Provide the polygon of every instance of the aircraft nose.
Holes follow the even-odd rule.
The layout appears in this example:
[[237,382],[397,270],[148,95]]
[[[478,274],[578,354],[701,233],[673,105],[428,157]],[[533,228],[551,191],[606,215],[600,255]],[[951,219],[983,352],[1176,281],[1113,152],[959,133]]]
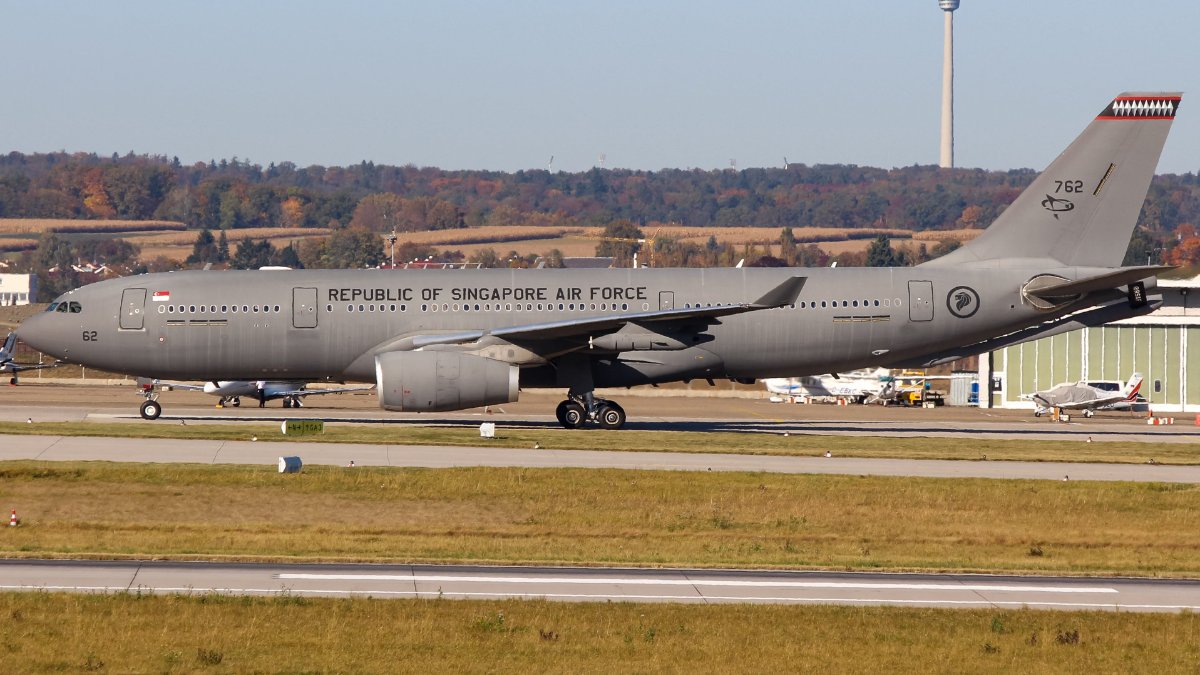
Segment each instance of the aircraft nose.
[[28,318],[19,325],[16,331],[17,336],[28,345],[39,351],[56,356],[62,356],[55,353],[55,342],[61,342],[61,340],[55,340],[56,334],[61,333],[53,325],[52,317],[48,317],[45,312]]

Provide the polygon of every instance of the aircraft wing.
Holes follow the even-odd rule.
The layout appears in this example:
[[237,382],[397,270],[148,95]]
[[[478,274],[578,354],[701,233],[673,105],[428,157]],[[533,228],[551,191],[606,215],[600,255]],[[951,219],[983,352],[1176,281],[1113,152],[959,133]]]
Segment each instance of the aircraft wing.
[[0,372],[11,372],[16,373],[24,371],[58,367],[61,363],[57,362],[42,364],[25,364],[12,361],[8,361],[0,364]]
[[1049,391],[1034,393],[1031,398],[1047,407],[1053,407],[1065,410],[1093,409],[1125,399],[1124,394],[1118,394],[1098,396],[1093,388],[1085,386],[1062,385]]
[[731,304],[619,314],[483,330],[437,335],[411,337],[411,349],[440,344],[458,344],[477,341],[490,336],[513,342],[529,342],[587,336],[615,331],[628,324],[657,324],[684,323],[698,320],[707,322],[726,316],[785,306],[794,303],[808,277],[791,277],[752,303]]
[[[190,391],[205,391],[205,385],[195,385],[186,383],[168,382],[162,382],[158,380],[150,381],[155,385],[160,385],[174,389]],[[141,377],[137,380],[139,385],[143,384]]]
[[373,390],[375,386],[361,386],[357,387],[348,387],[332,389],[309,389],[303,388],[286,391],[272,391],[271,394],[276,397],[286,397],[297,396],[304,397],[314,395],[318,395]]

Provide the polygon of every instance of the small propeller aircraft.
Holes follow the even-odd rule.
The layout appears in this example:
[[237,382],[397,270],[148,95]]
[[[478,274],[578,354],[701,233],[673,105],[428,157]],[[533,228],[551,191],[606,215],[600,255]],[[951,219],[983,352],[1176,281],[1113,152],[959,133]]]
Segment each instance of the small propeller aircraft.
[[256,381],[242,380],[206,382],[202,385],[172,382],[161,382],[139,377],[138,383],[144,396],[157,406],[155,389],[159,387],[191,391],[199,391],[219,397],[216,407],[222,408],[226,405],[237,407],[241,405],[241,398],[246,397],[259,402],[261,407],[265,406],[266,401],[282,399],[284,408],[302,408],[302,398],[309,396],[369,390],[374,388],[367,386],[325,389],[308,389],[308,383],[297,381]]
[[24,364],[16,362],[13,358],[15,351],[17,337],[15,333],[10,333],[0,351],[0,372],[11,373],[9,385],[18,385],[18,374],[22,371],[56,367],[61,364],[57,361],[45,364]]
[[1095,410],[1113,410],[1128,409],[1138,401],[1143,378],[1142,373],[1134,373],[1124,387],[1119,390],[1106,388],[1101,383],[1089,383],[1085,381],[1059,384],[1048,390],[1022,396],[1021,399],[1034,401],[1037,405],[1034,415],[1039,417],[1045,413],[1081,410],[1084,417],[1093,417]]

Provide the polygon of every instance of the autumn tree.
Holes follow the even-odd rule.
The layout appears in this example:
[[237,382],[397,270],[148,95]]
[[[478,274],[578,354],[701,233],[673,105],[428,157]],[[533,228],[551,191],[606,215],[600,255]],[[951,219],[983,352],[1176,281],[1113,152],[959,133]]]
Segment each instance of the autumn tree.
[[865,265],[869,267],[890,267],[897,266],[899,262],[895,253],[892,249],[889,238],[885,235],[881,235],[871,243],[867,250],[865,258]]
[[376,193],[365,196],[358,201],[349,224],[352,227],[359,227],[378,232],[391,232],[394,228],[398,231],[411,231],[401,229],[400,215],[404,207],[405,199],[396,194],[388,193]]
[[784,227],[781,233],[780,240],[781,244],[780,249],[780,259],[784,260],[788,265],[794,264],[797,250],[797,244],[792,227]]
[[611,223],[604,228],[601,235],[601,241],[596,250],[596,257],[614,257],[614,267],[628,267],[632,265],[633,255],[642,248],[642,242],[645,238],[642,230],[628,220],[619,220]]
[[238,245],[230,263],[230,268],[243,270],[256,269],[271,265],[274,252],[273,248],[267,238],[259,241],[246,237]]
[[197,236],[193,246],[193,252],[184,260],[188,264],[203,264],[217,262],[219,258],[216,241],[210,230],[204,228]]
[[361,228],[354,227],[341,229],[333,233],[329,238],[320,266],[333,269],[351,269],[380,266],[384,259],[383,240],[377,233]]

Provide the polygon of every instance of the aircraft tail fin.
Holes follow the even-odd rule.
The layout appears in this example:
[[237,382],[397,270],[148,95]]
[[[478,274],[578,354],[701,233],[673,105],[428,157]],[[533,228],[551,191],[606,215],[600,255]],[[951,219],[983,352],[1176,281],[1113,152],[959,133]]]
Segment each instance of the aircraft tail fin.
[[1124,93],[1114,98],[1076,139],[1033,182],[979,237],[953,252],[926,264],[937,266],[1012,258],[1038,258],[1047,256],[1069,266],[1114,267],[1121,265],[1167,136],[1181,101],[1181,93]]
[[1132,401],[1136,400],[1143,382],[1143,375],[1140,373],[1134,373],[1126,384],[1123,390],[1126,401]]

